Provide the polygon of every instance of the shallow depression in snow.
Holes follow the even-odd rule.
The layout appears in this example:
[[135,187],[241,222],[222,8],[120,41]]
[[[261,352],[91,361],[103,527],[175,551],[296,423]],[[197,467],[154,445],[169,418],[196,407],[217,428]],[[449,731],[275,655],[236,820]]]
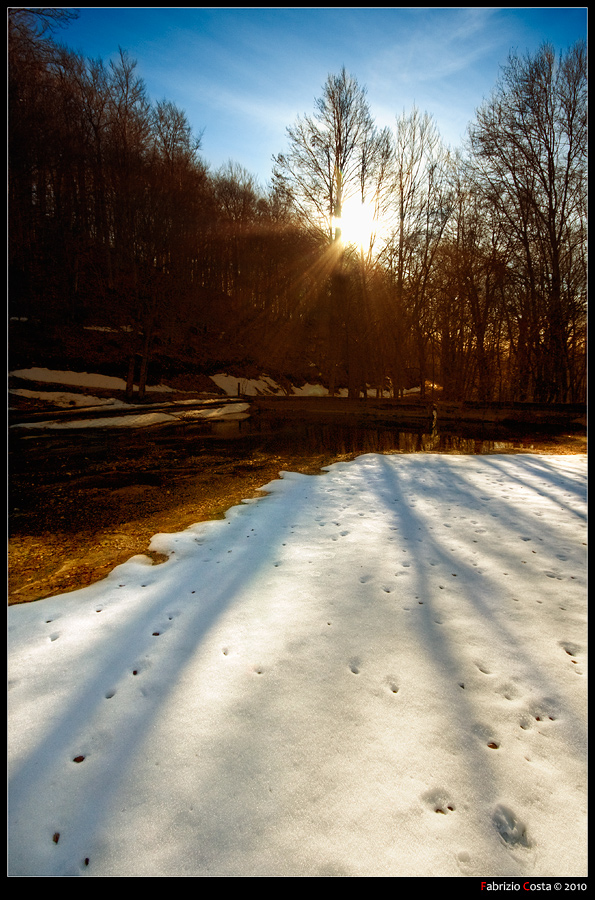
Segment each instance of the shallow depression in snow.
[[320,477],[283,472],[261,499],[232,508],[225,519],[154,537],[150,548],[167,554],[168,562],[154,567],[146,556],[135,557],[88,589],[8,609],[9,873],[41,876],[322,875],[582,876],[586,874],[586,458],[582,456],[368,455],[329,467]]

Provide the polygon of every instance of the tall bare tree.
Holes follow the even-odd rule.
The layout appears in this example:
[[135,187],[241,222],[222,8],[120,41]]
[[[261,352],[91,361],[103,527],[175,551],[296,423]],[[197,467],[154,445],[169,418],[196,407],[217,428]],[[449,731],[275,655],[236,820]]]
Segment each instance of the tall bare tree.
[[343,68],[338,75],[329,75],[324,87],[322,96],[315,101],[316,110],[313,116],[298,117],[295,124],[287,129],[289,144],[288,151],[275,157],[274,178],[291,196],[296,207],[309,225],[321,231],[331,242],[338,237],[336,222],[340,219],[343,203],[361,190],[362,165],[368,153],[375,129],[366,97],[366,90]]
[[395,391],[402,392],[409,373],[414,369],[421,386],[422,396],[425,392],[427,343],[433,328],[431,295],[438,250],[452,207],[450,176],[451,158],[443,145],[432,117],[414,107],[409,113],[404,113],[397,119],[393,143],[388,216],[393,231],[381,258],[389,270],[392,283],[393,314],[386,328],[390,349],[387,365]]
[[320,98],[316,99],[314,115],[299,117],[294,126],[288,128],[289,150],[275,158],[274,183],[291,198],[305,225],[317,232],[328,249],[326,266],[321,267],[322,273],[327,275],[327,281],[321,283],[320,298],[327,296],[327,331],[330,362],[331,394],[335,388],[334,378],[343,359],[350,374],[349,391],[351,397],[359,390],[354,380],[356,368],[357,308],[347,274],[342,268],[341,215],[345,204],[351,199],[373,199],[371,187],[378,173],[387,137],[378,134],[370,112],[365,89],[343,68],[338,75],[329,75]]
[[[511,56],[493,95],[477,112],[477,121],[469,130],[478,186],[485,199],[493,205],[518,246],[517,262],[524,272],[524,289],[528,311],[538,310],[538,323],[531,337],[530,354],[536,357],[532,390],[534,399],[564,401],[568,399],[572,374],[570,370],[569,345],[572,321],[578,304],[585,301],[569,286],[576,283],[573,273],[586,252],[583,227],[586,190],[587,121],[586,52],[585,43],[578,43],[565,54],[557,55],[551,46],[544,44],[535,56]],[[528,314],[523,312],[521,326],[525,327]]]

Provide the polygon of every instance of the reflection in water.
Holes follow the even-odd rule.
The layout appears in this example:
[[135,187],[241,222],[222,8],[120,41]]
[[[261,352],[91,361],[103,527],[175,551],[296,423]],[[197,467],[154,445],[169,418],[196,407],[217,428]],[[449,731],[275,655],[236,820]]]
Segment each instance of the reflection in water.
[[[333,426],[304,429],[301,436],[305,438],[302,449],[314,452],[329,452],[339,454],[398,451],[403,453],[426,452],[453,452],[475,454],[495,452],[511,449],[516,445],[511,441],[478,439],[459,435],[439,433],[435,430],[428,433],[421,431],[399,431],[389,428],[352,428]],[[298,438],[294,433],[293,438]]]
[[476,425],[465,434],[462,427],[457,432],[422,429],[397,430],[393,425],[364,425],[359,422],[345,423],[318,423],[310,421],[299,421],[268,416],[260,418],[257,424],[249,419],[242,421],[220,421],[212,423],[203,433],[217,439],[234,439],[273,452],[282,452],[342,455],[372,452],[432,452],[474,454],[498,453],[521,448],[530,449],[531,445],[521,440],[518,433],[513,434],[502,428],[492,428],[490,432]]

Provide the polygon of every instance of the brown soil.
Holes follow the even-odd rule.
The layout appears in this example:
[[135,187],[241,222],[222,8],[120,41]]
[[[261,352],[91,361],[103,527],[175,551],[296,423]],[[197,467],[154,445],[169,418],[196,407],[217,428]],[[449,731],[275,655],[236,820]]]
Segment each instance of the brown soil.
[[[286,452],[280,454],[230,441],[206,447],[193,441],[187,431],[174,432],[163,429],[146,429],[135,436],[110,437],[108,447],[104,436],[16,437],[9,448],[10,492],[9,503],[8,604],[27,602],[80,588],[104,578],[115,566],[140,553],[152,556],[156,564],[164,559],[147,551],[152,535],[161,532],[177,532],[199,522],[223,516],[227,509],[257,495],[260,488],[279,476],[281,469],[316,474],[328,463],[358,455]],[[578,436],[559,437],[532,443],[527,449],[531,452],[561,454],[586,452],[586,438]]]
[[134,478],[129,467],[118,466],[119,471],[101,473],[97,478],[65,470],[59,480],[29,473],[14,475],[11,480],[11,507],[8,558],[8,604],[27,602],[78,589],[104,578],[116,566],[136,554],[149,555],[156,564],[166,558],[148,550],[152,536],[161,532],[177,532],[199,522],[222,517],[228,509],[245,499],[261,496],[259,489],[278,476],[282,469],[314,474],[333,460],[323,455],[305,458],[255,454],[228,458],[220,454],[205,454],[180,466],[170,460],[150,472],[138,469]]

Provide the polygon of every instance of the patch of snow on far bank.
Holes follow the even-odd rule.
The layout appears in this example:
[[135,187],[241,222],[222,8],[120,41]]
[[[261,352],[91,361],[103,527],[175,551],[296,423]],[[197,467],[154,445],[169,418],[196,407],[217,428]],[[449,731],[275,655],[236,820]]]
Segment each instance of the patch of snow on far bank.
[[196,419],[238,421],[248,417],[249,403],[237,403],[205,409],[192,410],[171,408],[170,413],[156,412],[146,412],[120,416],[113,416],[101,418],[71,419],[67,421],[59,421],[53,420],[18,423],[10,427],[40,430],[65,430],[89,428],[138,428],[157,424],[170,423],[186,419]]
[[[11,371],[10,375],[23,379],[39,382],[91,387],[101,389],[126,390],[126,382],[122,379],[114,377],[84,372],[58,371],[33,367],[33,368]],[[163,385],[157,386],[147,386],[147,391],[164,392],[175,392],[173,388]],[[133,390],[139,390],[136,385]]]
[[67,408],[73,407],[78,408],[84,408],[98,406],[114,408],[124,408],[128,405],[114,398],[99,398],[91,395],[63,392],[41,391],[35,391],[24,389],[11,389],[8,393],[28,399],[38,399],[46,401],[56,406]]
[[178,417],[164,413],[152,412],[153,413],[138,414],[126,416],[83,419],[79,420],[31,422],[14,424],[11,428],[19,428],[41,430],[65,430],[95,428],[122,428],[131,427],[135,428],[168,422],[175,422]]
[[225,391],[228,396],[234,396],[243,395],[247,396],[270,395],[284,395],[282,388],[271,378],[265,375],[258,379],[254,379],[242,378],[231,375],[220,373],[210,377],[219,388]]
[[317,384],[313,384],[306,383],[301,388],[293,387],[293,394],[297,396],[328,396],[328,389],[321,385]]

